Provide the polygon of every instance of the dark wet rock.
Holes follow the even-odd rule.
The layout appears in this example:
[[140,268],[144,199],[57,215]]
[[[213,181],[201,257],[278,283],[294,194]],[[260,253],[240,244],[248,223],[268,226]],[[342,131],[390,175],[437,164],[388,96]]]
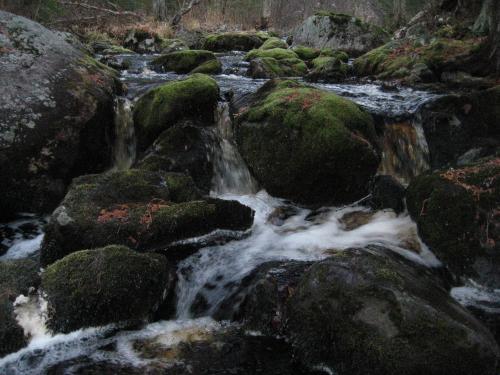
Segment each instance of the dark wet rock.
[[138,53],[152,53],[161,52],[161,45],[162,41],[160,37],[153,33],[142,30],[134,29],[129,31],[123,42],[124,47]]
[[282,206],[277,208],[268,216],[267,221],[273,225],[278,226],[282,226],[288,218],[292,217],[298,214],[299,210],[294,206]]
[[393,209],[397,214],[402,213],[405,209],[405,205],[404,201],[405,195],[405,188],[394,177],[386,175],[379,175],[374,178],[371,187],[371,192],[370,205],[375,209]]
[[339,219],[339,222],[342,226],[345,231],[350,231],[355,230],[367,224],[373,220],[375,213],[370,211],[354,211],[347,213]]
[[0,12],[0,38],[2,45],[0,56],[0,89],[2,100],[0,111],[0,177],[3,181],[0,202],[1,209],[0,216],[4,220],[18,212],[46,212],[54,208],[64,195],[66,187],[72,177],[85,173],[101,171],[111,164],[111,139],[113,135],[113,94],[119,87],[116,72],[99,63],[67,42],[59,35],[30,20],[4,12]]
[[217,229],[245,230],[253,224],[253,210],[238,203],[213,199],[203,199],[191,178],[183,174],[156,172],[134,169],[120,172],[110,172],[100,175],[83,176],[74,180],[67,195],[59,207],[55,210],[47,227],[41,251],[41,264],[48,265],[74,251],[100,247],[112,244],[125,245],[140,251],[151,250],[159,251],[175,241],[207,234]]
[[144,320],[157,310],[167,295],[167,291],[171,288],[172,276],[166,258],[158,254],[140,254],[125,247],[109,246],[101,249],[78,251],[49,266],[42,275],[42,290],[46,293],[49,306],[49,318],[48,325],[56,332],[68,332],[81,328],[132,320]]
[[202,50],[183,50],[179,51],[173,52],[161,56],[152,61],[152,67],[156,70],[162,72],[167,72],[172,71],[179,74],[195,73],[216,74],[221,72],[222,66],[213,52]]
[[285,262],[280,265],[273,264],[263,265],[235,295],[237,299],[227,304],[236,310],[225,310],[222,316],[243,321],[248,329],[259,329],[268,334],[280,334],[291,343],[297,360],[308,367],[325,366],[341,374],[452,374],[495,374],[499,354],[499,350],[490,332],[449,296],[448,291],[442,287],[441,281],[431,270],[415,264],[384,248],[371,247],[366,249],[350,249],[335,253],[331,258],[315,263]]
[[216,108],[219,95],[219,88],[215,80],[204,74],[195,74],[186,79],[168,83],[153,89],[141,97],[134,108],[134,121],[139,151],[145,151],[153,143],[162,132],[183,120],[191,119],[207,126],[214,125]]
[[500,129],[497,125],[500,114],[500,87],[497,87],[471,94],[457,95],[449,95],[438,99],[427,104],[422,108],[420,113],[425,134],[429,149],[431,165],[434,169],[456,164],[462,156],[471,150],[478,149],[476,157],[468,161],[494,154],[500,145]]
[[237,139],[240,152],[257,180],[270,194],[303,203],[318,204],[352,202],[366,195],[369,181],[374,175],[380,160],[375,147],[375,131],[371,116],[362,110],[355,104],[334,94],[325,92],[290,80],[285,81],[275,80],[268,83],[253,96],[250,107],[243,113],[238,113]]
[[197,187],[207,194],[209,193],[212,186],[213,172],[213,149],[218,146],[217,140],[213,130],[205,127],[198,126],[194,123],[188,122],[176,125],[164,131],[151,147],[147,150],[144,157],[138,164],[138,168],[154,171],[176,172],[185,173],[192,177]]
[[130,61],[126,59],[115,57],[117,56],[103,56],[99,61],[105,65],[106,65],[113,69],[118,70],[126,70],[130,68]]
[[500,158],[491,157],[461,168],[441,171],[420,176],[413,181],[408,188],[406,199],[409,212],[418,225],[419,232],[423,240],[443,263],[444,262],[456,275],[468,275],[478,279],[481,283],[497,288],[500,280],[497,268],[500,245],[500,217],[498,211],[500,204]]
[[238,33],[230,33],[212,34],[205,37],[203,44],[203,49],[216,52],[239,51],[249,51],[253,49],[258,48],[263,45],[263,40],[254,34],[250,33],[236,32]]
[[389,38],[389,34],[377,26],[366,23],[352,16],[327,12],[320,12],[309,18],[294,32],[293,39],[294,46],[303,45],[318,48],[331,48],[335,50],[342,50],[356,56],[367,52],[385,43]]
[[20,294],[28,295],[31,288],[35,288],[39,286],[40,282],[40,278],[38,274],[40,268],[38,262],[31,260],[10,260],[0,262],[0,357],[19,350],[27,344],[27,340],[24,334],[23,328],[19,325],[15,317],[13,303]]

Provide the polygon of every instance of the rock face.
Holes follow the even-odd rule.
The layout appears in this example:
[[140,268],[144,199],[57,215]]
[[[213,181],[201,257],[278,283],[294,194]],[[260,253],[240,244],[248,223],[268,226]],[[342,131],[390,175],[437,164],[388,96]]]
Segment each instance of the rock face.
[[462,307],[450,297],[445,289],[440,286],[439,281],[429,270],[418,266],[379,246],[366,249],[349,249],[323,261],[312,264],[293,262],[280,265],[264,265],[239,293],[240,309],[232,317],[246,322],[247,329],[258,329],[268,334],[278,334],[286,337],[294,349],[297,361],[310,368],[324,366],[340,374],[372,374],[377,375],[416,374],[495,374],[499,353],[498,347],[490,333]]
[[0,262],[0,357],[19,350],[27,344],[23,329],[18,324],[15,318],[13,304],[14,300],[21,294],[28,295],[30,287],[36,287],[41,283],[38,274],[39,267],[36,261],[30,260],[14,260]]
[[16,212],[50,211],[64,195],[66,186],[73,177],[83,173],[102,170],[110,165],[111,159],[110,139],[113,134],[113,94],[118,85],[115,72],[100,64],[71,45],[61,36],[29,20],[0,10],[0,89],[2,100],[0,111],[0,177],[2,181],[2,194],[0,198],[1,219],[6,219]]
[[156,254],[140,254],[125,247],[112,246],[101,249],[80,251],[70,255],[48,267],[42,277],[42,289],[46,293],[49,306],[49,325],[55,332],[69,332],[80,328],[105,325],[111,323],[130,320],[143,320],[156,311],[165,298],[172,282],[172,278],[167,260],[164,256]]
[[500,217],[498,211],[500,204],[500,157],[491,157],[464,167],[420,176],[411,182],[407,192],[408,209],[413,219],[417,222],[420,235],[439,259],[458,275],[471,275],[485,284],[496,288],[500,283],[498,271],[498,252],[500,248]]
[[213,74],[220,73],[222,66],[213,52],[201,50],[181,50],[164,55],[153,60],[152,65],[156,70],[165,72],[172,71],[179,74],[194,73],[200,73]]
[[291,81],[273,80],[256,93],[250,106],[245,112],[238,114],[237,139],[240,151],[257,180],[273,195],[293,200],[301,203],[318,204],[352,202],[367,193],[368,182],[375,173],[379,162],[379,157],[373,146],[375,142],[375,132],[371,116],[360,109],[356,104],[332,94]]
[[500,147],[500,128],[496,125],[500,114],[500,85],[493,88],[470,94],[458,95],[451,95],[440,98],[425,105],[420,112],[425,135],[429,148],[431,167],[436,168],[441,168],[453,165],[461,165],[495,153],[496,148]]
[[138,100],[134,110],[134,122],[138,143],[138,151],[143,151],[149,147],[163,131],[183,120],[190,119],[206,125],[213,125],[219,94],[219,88],[215,80],[203,74],[196,74],[184,80],[167,83],[150,91]]
[[244,230],[250,227],[253,221],[253,211],[247,207],[236,203],[214,199],[202,199],[191,178],[185,175],[133,169],[120,172],[110,172],[100,175],[83,176],[74,180],[67,195],[59,207],[55,210],[47,227],[41,251],[41,261],[45,266],[75,251],[100,247],[112,244],[125,245],[140,251],[149,250],[161,250],[174,241],[207,234],[216,229]]
[[364,22],[354,17],[342,14],[321,12],[309,18],[293,33],[293,41],[294,45],[303,45],[318,48],[330,48],[347,52],[351,55],[360,55],[369,51],[385,43],[389,38],[388,34],[381,28]]

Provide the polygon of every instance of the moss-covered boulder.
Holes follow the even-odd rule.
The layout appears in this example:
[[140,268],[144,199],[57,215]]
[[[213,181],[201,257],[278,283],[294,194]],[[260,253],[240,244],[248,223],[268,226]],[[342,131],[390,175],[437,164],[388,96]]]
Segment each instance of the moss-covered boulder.
[[328,12],[320,12],[308,18],[293,34],[293,40],[294,46],[298,46],[303,45],[308,47],[321,48],[331,48],[335,50],[343,50],[353,55],[358,56],[371,50],[385,43],[389,40],[389,34],[379,27],[362,21],[352,16]]
[[213,131],[189,122],[188,123],[180,124],[168,129],[162,133],[152,146],[148,149],[143,158],[138,164],[138,168],[154,171],[177,172],[185,173],[192,177],[197,187],[204,193],[208,194],[212,186],[213,173],[214,169],[213,163],[212,150],[218,146],[216,137]]
[[[154,59],[151,64],[155,70],[168,72],[169,70],[179,74],[196,73],[195,69],[199,69],[201,66],[205,65],[204,70],[209,70],[209,73],[217,73],[221,70],[221,66],[213,52],[202,50],[182,50],[180,51],[172,52]],[[203,71],[198,71],[200,73],[206,73]],[[211,63],[211,65],[206,65],[204,64]],[[210,66],[212,70],[208,69]]]
[[277,60],[288,59],[298,59],[298,55],[292,50],[281,48],[274,48],[270,49],[265,50],[261,49],[256,49],[251,51],[246,54],[245,59],[246,61],[250,61],[256,58],[273,58]]
[[340,374],[371,374],[376,375],[423,374],[495,374],[500,351],[490,332],[484,327],[450,296],[432,270],[418,265],[382,247],[371,247],[366,249],[349,249],[334,254],[331,258],[315,263],[292,262],[264,265],[248,279],[230,299],[237,308],[228,317],[244,322],[247,329],[258,330],[264,334],[284,336],[292,344],[298,363],[311,368],[324,366]]
[[270,57],[266,57],[262,58],[256,58],[251,60],[247,71],[247,75],[255,79],[266,79],[284,77],[301,77],[307,74],[307,65],[301,60],[296,58],[282,59],[278,60]]
[[139,99],[134,110],[134,122],[139,150],[143,151],[153,143],[162,132],[182,120],[193,119],[207,125],[213,125],[215,112],[219,95],[219,88],[215,80],[206,75],[200,74],[195,74],[186,79],[167,83],[151,90]]
[[497,265],[500,248],[500,218],[497,210],[500,205],[500,157],[492,157],[461,168],[446,170],[420,176],[411,182],[407,192],[407,205],[412,218],[417,222],[420,236],[442,262],[458,275],[468,275],[480,279],[483,283],[498,287]]
[[310,71],[307,75],[307,79],[311,81],[317,82],[318,81],[334,83],[343,81],[348,75],[348,65],[343,61],[336,57],[320,56],[311,61],[311,66],[312,66]]
[[58,261],[47,268],[42,276],[42,288],[47,297],[49,305],[49,325],[55,332],[68,332],[82,328],[132,320],[145,320],[157,310],[166,297],[172,282],[171,270],[165,257],[158,254],[140,254],[125,247],[112,245],[101,249],[78,251]]
[[274,49],[276,48],[287,49],[288,47],[286,41],[276,37],[269,37],[271,38],[267,39],[259,49],[264,50]]
[[0,262],[0,357],[19,350],[27,344],[27,339],[24,334],[23,328],[17,323],[14,313],[14,308],[13,303],[18,296],[22,294],[27,295],[31,287],[37,288],[40,283],[39,270],[39,266],[37,262],[33,260],[9,260]]
[[162,54],[166,54],[178,51],[184,50],[188,50],[190,48],[189,47],[183,40],[179,39],[162,39],[160,45],[160,53]]
[[299,58],[305,61],[309,61],[314,59],[320,56],[321,50],[317,48],[308,47],[299,45],[292,48],[293,52],[297,54]]
[[263,39],[256,34],[240,32],[231,32],[229,33],[213,34],[206,36],[203,45],[203,49],[216,52],[241,51],[249,51],[253,49],[258,48],[264,43]]
[[481,65],[472,63],[482,45],[483,39],[471,38],[462,40],[447,38],[436,38],[427,44],[423,44],[419,41],[408,39],[392,41],[363,55],[354,61],[354,67],[357,74],[361,76],[374,76],[380,79],[402,79],[410,83],[430,82],[439,80],[443,71],[454,71],[459,70],[474,73],[481,73],[476,71]]
[[64,196],[66,187],[72,178],[83,173],[99,172],[109,167],[112,159],[112,136],[114,132],[113,119],[113,95],[121,88],[116,71],[99,63],[82,51],[74,47],[59,34],[23,17],[0,11],[0,37],[2,45],[0,56],[0,90],[2,97],[0,116],[0,178],[2,182],[2,193],[0,197],[0,221],[5,221],[18,212],[50,212]]
[[285,81],[275,80],[267,83],[255,96],[248,110],[238,115],[237,139],[240,151],[256,178],[271,194],[304,203],[341,203],[352,202],[367,193],[369,179],[375,174],[380,159],[374,147],[376,137],[372,118],[355,104],[334,94],[322,91],[290,80]]
[[182,174],[155,172],[133,169],[127,171],[113,172],[97,175],[82,176],[74,180],[67,195],[61,204],[54,212],[46,229],[46,233],[41,251],[42,264],[47,265],[75,251],[101,247],[112,244],[125,245],[139,251],[154,250],[160,251],[167,248],[172,242],[209,233],[217,229],[244,230],[250,227],[253,221],[253,212],[248,207],[238,204],[229,207],[226,201],[206,199],[202,198],[190,177]]

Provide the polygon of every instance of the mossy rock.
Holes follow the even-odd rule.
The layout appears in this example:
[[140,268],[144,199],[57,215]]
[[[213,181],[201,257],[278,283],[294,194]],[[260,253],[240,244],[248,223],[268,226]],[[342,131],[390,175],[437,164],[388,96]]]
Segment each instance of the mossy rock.
[[314,265],[304,274],[287,303],[286,315],[283,320],[287,324],[288,336],[298,355],[304,362],[312,366],[321,364],[345,374],[395,375],[400,374],[457,374],[466,375],[495,374],[499,353],[499,349],[490,332],[449,296],[447,290],[440,286],[440,281],[427,269],[419,266],[386,249],[371,246],[368,250],[348,249],[341,254]]
[[191,178],[183,174],[156,172],[133,169],[132,170],[85,176],[75,179],[67,195],[59,208],[55,210],[47,227],[41,251],[41,260],[43,265],[48,265],[75,251],[101,247],[111,244],[125,245],[139,251],[158,250],[165,249],[173,242],[210,233],[217,229],[244,230],[251,226],[253,221],[253,212],[247,207],[239,204],[232,208],[233,214],[241,219],[229,223],[223,218],[228,214],[225,201],[202,199]]
[[103,50],[102,50],[101,54],[104,55],[111,55],[130,54],[135,54],[135,52],[129,49],[125,48],[121,46],[112,45],[110,47]]
[[318,57],[334,57],[341,61],[345,63],[347,63],[349,59],[349,55],[345,52],[344,51],[334,50],[330,48],[325,48],[320,51],[320,56]]
[[467,275],[477,277],[483,277],[486,284],[489,276],[478,274],[475,269],[475,261],[485,258],[490,258],[488,254],[497,253],[500,249],[500,236],[498,215],[494,213],[500,204],[500,160],[498,156],[477,162],[465,167],[437,172],[420,176],[413,180],[408,188],[407,195],[407,201],[408,209],[412,217],[417,223],[420,235],[425,242],[442,262],[458,275]]
[[376,137],[372,117],[355,104],[334,94],[323,91],[289,80],[272,80],[257,92],[248,110],[240,115],[237,133],[237,138],[240,151],[257,180],[273,195],[304,203],[324,204],[329,203],[337,204],[351,202],[367,194],[368,182],[375,174],[379,161],[379,156],[375,149]]
[[219,95],[219,88],[215,80],[206,75],[200,74],[194,74],[186,79],[167,83],[151,90],[139,99],[134,110],[134,120],[139,150],[143,151],[153,143],[162,132],[182,120],[189,119],[195,119],[206,125],[214,125],[214,115]]
[[162,39],[160,45],[160,53],[162,54],[166,54],[183,50],[188,50],[189,48],[185,42],[183,40],[179,39]]
[[278,59],[267,57],[262,58],[255,58],[251,60],[249,68],[247,72],[247,75],[255,79],[264,79],[284,77],[303,77],[307,72],[307,66],[303,61],[297,58],[289,58],[277,60]]
[[276,37],[272,37],[268,39],[264,42],[264,44],[258,49],[265,50],[266,50],[278,48],[283,49],[287,49],[288,47],[287,43],[281,39]]
[[[482,42],[476,38],[461,40],[446,38],[438,38],[426,45],[422,45],[412,40],[392,41],[365,54],[354,61],[354,67],[357,74],[361,76],[373,75],[380,79],[404,79],[413,82],[425,82],[437,79],[444,70],[457,70],[474,71],[474,67],[467,67],[474,55],[480,50]],[[425,67],[433,73],[428,73],[422,66]]]
[[180,51],[172,52],[154,59],[151,64],[155,70],[168,72],[172,71],[179,74],[184,74],[189,73],[206,63],[212,61],[217,61],[216,55],[212,52],[204,50],[182,50]]
[[214,169],[212,157],[212,151],[218,144],[213,132],[209,129],[197,126],[189,122],[184,124],[180,124],[168,129],[162,133],[152,146],[148,149],[145,156],[138,164],[138,168],[154,171],[176,172],[185,173],[192,177],[197,187],[207,194],[209,193],[212,186],[213,172]]
[[172,278],[168,262],[164,256],[157,254],[140,254],[125,247],[112,245],[101,249],[78,251],[60,260],[48,267],[42,276],[42,288],[47,297],[49,305],[49,327],[56,332],[68,332],[83,328],[125,321],[138,321],[147,320],[159,307],[166,297],[171,286]]
[[192,69],[191,74],[201,73],[206,74],[220,74],[222,71],[222,63],[218,60],[211,60],[202,64],[193,70]]
[[320,49],[303,46],[296,46],[291,49],[298,55],[298,57],[301,59],[305,61],[309,61],[314,59],[320,56],[321,51]]
[[312,68],[306,78],[311,81],[333,82],[341,82],[347,77],[348,73],[348,65],[341,60],[335,57],[323,57],[319,57],[311,61]]
[[249,33],[238,32],[234,33],[209,34],[205,39],[202,47],[207,50],[217,52],[240,51],[248,51],[260,47],[264,42],[262,38],[263,34],[258,35]]
[[258,49],[250,51],[245,57],[246,62],[256,58],[273,58],[277,60],[290,59],[298,59],[298,55],[293,51],[288,49],[278,48],[272,48],[274,49],[262,50]]

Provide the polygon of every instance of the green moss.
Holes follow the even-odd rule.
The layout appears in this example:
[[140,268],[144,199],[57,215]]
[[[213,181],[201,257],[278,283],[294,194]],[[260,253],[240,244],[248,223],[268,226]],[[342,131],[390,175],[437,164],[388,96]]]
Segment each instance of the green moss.
[[201,73],[206,74],[218,74],[222,72],[222,65],[220,61],[216,60],[211,60],[202,64],[193,70],[192,69],[191,74]]
[[47,296],[50,307],[49,326],[57,332],[69,332],[83,327],[98,326],[128,320],[142,320],[148,318],[150,314],[156,310],[164,298],[164,294],[169,286],[169,274],[167,261],[163,256],[155,254],[140,254],[125,247],[117,246],[110,246],[101,249],[80,251],[70,255],[48,267],[42,276],[42,287]]
[[195,186],[192,178],[184,174],[180,173],[169,173],[165,175],[165,182],[169,189],[169,193],[172,201],[177,202],[185,202],[199,199],[200,195]]
[[252,64],[259,64],[258,73],[256,73],[252,65],[249,74],[254,78],[267,78],[290,77],[297,77],[304,76],[307,71],[307,67],[303,61],[295,58],[278,60],[273,58],[258,58],[253,61]]
[[165,53],[169,53],[174,51],[175,50],[182,50],[189,49],[189,48],[185,43],[185,42],[180,39],[162,39],[160,45],[160,50]]
[[319,57],[321,51],[319,49],[307,47],[305,46],[297,46],[292,49],[296,54],[297,54],[300,59],[307,61],[309,61]]
[[204,50],[182,50],[180,51],[172,52],[157,58],[152,61],[152,66],[156,69],[160,69],[164,71],[173,71],[180,74],[188,73],[205,63],[210,61],[217,60],[216,56],[212,52]]
[[276,37],[272,37],[268,39],[264,42],[264,44],[258,49],[265,50],[266,50],[278,48],[283,49],[287,49],[288,47],[287,43],[281,39]]
[[315,59],[311,62],[312,67],[310,72],[307,76],[309,80],[313,81],[336,82],[341,81],[347,77],[348,69],[348,65],[335,57],[324,57],[322,56]]
[[206,75],[200,74],[194,74],[189,78],[165,84],[150,91],[139,99],[135,107],[134,114],[134,119],[138,141],[139,149],[143,150],[150,146],[159,135],[163,131],[167,129],[182,119],[189,118],[199,119],[205,122],[211,122],[214,118],[214,113],[219,95],[219,89],[216,81]]
[[[240,148],[243,156],[260,182],[273,194],[300,201],[342,201],[346,195],[334,186],[348,186],[355,197],[361,187],[350,180],[357,174],[369,176],[378,163],[378,158],[369,144],[375,141],[375,134],[371,116],[363,111],[355,104],[338,96],[288,80],[270,82],[261,89],[258,94],[259,99],[239,118],[242,125],[239,136]],[[360,136],[353,136],[353,132]],[[352,155],[358,155],[355,159]]]
[[288,59],[298,59],[298,55],[294,51],[286,49],[278,48],[266,50],[251,50],[245,57],[245,61],[249,61],[256,58],[273,58],[277,60]]
[[28,295],[29,288],[38,286],[40,281],[38,274],[40,266],[35,260],[27,259],[22,259],[20,260],[8,260],[0,262],[0,297],[6,297],[13,300],[20,294]]
[[244,51],[248,51],[255,48],[259,48],[263,43],[263,34],[256,35],[251,33],[238,32],[236,33],[230,33],[212,34],[207,36],[203,44],[204,49],[217,52],[223,52],[237,50]]

